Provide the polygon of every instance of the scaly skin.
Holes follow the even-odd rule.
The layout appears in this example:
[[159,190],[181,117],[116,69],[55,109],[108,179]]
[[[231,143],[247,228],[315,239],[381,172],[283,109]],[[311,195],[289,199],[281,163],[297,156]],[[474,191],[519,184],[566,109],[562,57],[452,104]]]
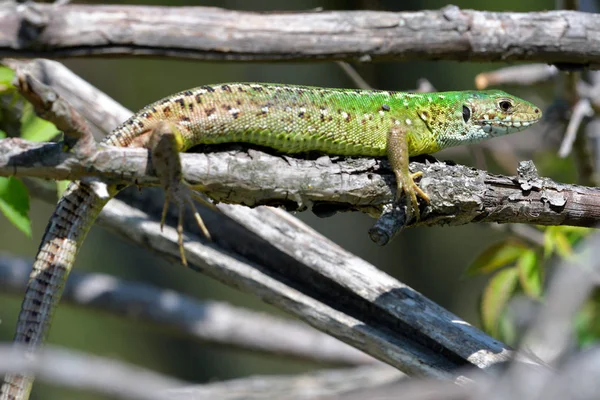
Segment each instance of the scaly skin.
[[[156,126],[166,122],[174,127],[181,152],[195,145],[240,142],[270,147],[285,153],[316,151],[332,155],[353,156],[388,156],[398,179],[398,194],[406,193],[409,208],[418,216],[417,195],[427,200],[427,195],[416,186],[408,169],[408,157],[435,152],[448,147],[472,143],[521,130],[541,119],[541,111],[530,103],[500,91],[474,91],[414,94],[384,91],[333,89],[265,84],[231,83],[197,88],[173,95],[144,108],[110,134],[103,142],[116,146],[148,146],[148,138]],[[119,191],[114,186],[73,182],[59,202],[49,222],[33,267],[18,322],[15,342],[27,346],[32,352],[43,343],[49,329],[52,316],[77,253],[89,229],[105,204]],[[0,400],[19,400],[28,398],[33,380],[32,376],[6,375]]]

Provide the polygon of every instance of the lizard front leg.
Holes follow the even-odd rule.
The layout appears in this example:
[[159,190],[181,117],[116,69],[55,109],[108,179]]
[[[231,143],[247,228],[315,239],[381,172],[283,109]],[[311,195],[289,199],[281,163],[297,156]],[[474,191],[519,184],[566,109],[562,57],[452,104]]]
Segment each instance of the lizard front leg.
[[430,201],[429,197],[414,181],[415,178],[422,176],[422,172],[411,173],[409,170],[409,155],[407,137],[407,131],[405,127],[397,126],[393,126],[388,133],[387,146],[387,156],[396,177],[397,185],[396,200],[398,201],[404,193],[406,199],[407,211],[407,220],[408,222],[413,214],[418,221],[420,218],[420,212],[417,197],[418,196],[428,202]]

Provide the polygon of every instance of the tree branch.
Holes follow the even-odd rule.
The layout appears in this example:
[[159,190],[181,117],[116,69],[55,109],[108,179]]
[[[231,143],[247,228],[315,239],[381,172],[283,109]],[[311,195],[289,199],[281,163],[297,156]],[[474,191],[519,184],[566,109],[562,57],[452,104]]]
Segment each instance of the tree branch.
[[[173,389],[166,392],[171,400],[201,400],[205,399],[232,400],[270,400],[274,399],[297,400],[327,400],[331,396],[343,398],[357,391],[369,392],[388,385],[392,385],[402,381],[402,375],[390,368],[377,366],[378,367],[362,367],[340,370],[324,370],[290,376],[256,376]],[[404,400],[412,400],[405,397]],[[374,398],[368,396],[364,398]]]
[[[192,339],[235,348],[321,363],[354,365],[372,363],[376,360],[352,348],[299,322],[239,308],[225,303],[213,301],[199,301],[188,296],[142,283],[125,281],[109,275],[85,273],[73,271],[68,279],[61,302],[79,307],[84,307],[123,317],[129,321],[150,323],[160,329],[169,329],[185,335]],[[31,263],[22,259],[0,254],[0,292],[22,295],[27,282],[31,268]]]
[[598,247],[599,236],[597,232],[579,245],[576,254],[569,263],[563,262],[551,282],[547,301],[536,310],[537,317],[523,347],[544,347],[552,353],[555,368],[541,368],[523,363],[514,363],[506,369],[497,369],[491,375],[483,375],[479,370],[467,374],[468,384],[457,385],[450,381],[430,380],[404,380],[392,369],[376,366],[336,371],[332,370],[290,377],[253,377],[209,384],[181,387],[181,382],[116,361],[50,347],[37,354],[35,360],[25,357],[12,346],[0,346],[0,373],[18,370],[38,373],[40,379],[55,383],[117,394],[123,398],[139,398],[212,399],[267,399],[284,397],[288,399],[335,399],[397,398],[399,392],[406,400],[463,399],[489,399],[491,392],[496,400],[508,400],[518,398],[555,400],[576,399],[597,399],[600,349],[596,347],[573,355],[568,354],[569,338],[574,334],[571,321],[597,284],[598,258],[592,250]]
[[[240,204],[252,207],[263,205],[283,205],[289,210],[303,210],[310,207],[317,215],[328,215],[335,212],[357,210],[372,214],[376,213],[393,199],[394,177],[386,161],[378,159],[335,159],[325,156],[312,160],[270,154],[257,150],[245,150],[237,146],[237,150],[181,155],[185,180],[194,186],[201,187],[217,202]],[[411,169],[425,172],[420,186],[432,197],[418,225],[457,225],[475,222],[526,223],[541,225],[564,225],[594,227],[600,222],[600,189],[560,183],[537,176],[532,163],[521,164],[519,177],[501,176],[459,165],[412,162]],[[16,138],[0,140],[0,176],[35,177],[58,180],[71,180],[94,177],[111,183],[134,184],[141,186],[158,186],[159,182],[148,162],[148,152],[143,149],[100,146],[95,154],[85,157],[63,152],[59,143],[35,143]],[[397,216],[392,214],[391,219],[398,220]]]
[[[263,220],[256,229],[261,232],[259,236],[240,227],[236,229],[225,223],[221,230],[212,228],[214,221],[210,218],[205,218],[215,243],[206,243],[203,239],[191,234],[186,235],[185,245],[187,259],[194,270],[208,275],[228,285],[253,294],[325,332],[407,373],[449,379],[458,367],[474,364],[482,368],[510,359],[511,351],[454,315],[362,260],[339,248],[311,230],[299,229],[295,220],[284,220],[269,208],[260,208],[256,218]],[[119,201],[111,201],[102,212],[99,224],[125,238],[151,250],[171,262],[178,263],[179,255],[176,229],[169,226],[160,233],[160,224],[146,214]],[[233,237],[247,249],[242,255],[228,252],[223,249],[233,245],[225,236]],[[247,215],[245,207],[230,206],[229,213],[237,212]],[[302,252],[306,257],[298,255],[298,243],[303,243]],[[255,247],[261,254],[262,259],[253,251]],[[264,245],[273,239],[271,246]]]
[[213,399],[228,400],[258,400],[277,399],[296,400],[322,399],[326,396],[344,395],[355,390],[366,390],[384,385],[393,384],[402,380],[403,375],[390,367],[382,365],[370,366],[339,370],[326,370],[291,376],[258,376],[200,385],[182,381],[117,360],[94,356],[53,346],[46,346],[36,353],[35,357],[27,356],[12,345],[0,345],[0,374],[19,371],[35,373],[37,379],[50,383],[106,394],[118,399],[171,399],[182,400],[186,399],[205,400]]
[[517,60],[597,68],[600,64],[600,15],[569,11],[510,13],[462,10],[453,5],[436,11],[400,12],[350,11],[320,11],[269,13],[246,12],[204,7],[176,7],[16,4],[9,1],[0,4],[0,57],[39,57],[123,56],[127,55],[212,60],[276,61],[325,60],[369,61],[374,60],[426,60],[513,61]]
[[85,354],[80,352],[53,347],[46,347],[37,352],[34,357],[24,347],[12,345],[0,345],[0,374],[10,373],[14,372],[35,374],[37,378],[53,384],[58,384],[105,394],[117,396],[122,399],[154,400],[165,399],[165,391],[181,387],[185,383],[179,380],[116,360]]

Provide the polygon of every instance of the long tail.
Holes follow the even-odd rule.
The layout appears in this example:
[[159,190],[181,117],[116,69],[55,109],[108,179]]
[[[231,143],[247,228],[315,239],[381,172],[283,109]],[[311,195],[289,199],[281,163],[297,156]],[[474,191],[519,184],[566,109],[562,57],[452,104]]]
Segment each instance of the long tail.
[[[102,209],[110,199],[116,195],[116,190],[103,184],[91,184],[79,182],[72,182],[60,200],[48,224],[35,260],[25,294],[18,320],[14,342],[26,346],[32,354],[44,342],[50,327],[53,313],[60,299],[64,285],[72,268],[76,255],[82,244],[87,233]],[[30,375],[10,374],[6,376],[0,392],[0,400],[23,400],[28,398],[34,378]]]

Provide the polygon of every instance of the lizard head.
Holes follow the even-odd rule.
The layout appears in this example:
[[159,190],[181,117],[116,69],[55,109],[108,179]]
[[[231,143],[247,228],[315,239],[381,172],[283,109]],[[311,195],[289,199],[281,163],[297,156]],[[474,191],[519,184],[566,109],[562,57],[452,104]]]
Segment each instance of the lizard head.
[[431,123],[437,125],[440,149],[463,144],[475,143],[483,140],[516,132],[523,130],[539,121],[542,115],[541,110],[532,103],[498,90],[488,90],[486,91],[472,91],[439,93],[445,98],[447,114],[441,115],[439,120]]

